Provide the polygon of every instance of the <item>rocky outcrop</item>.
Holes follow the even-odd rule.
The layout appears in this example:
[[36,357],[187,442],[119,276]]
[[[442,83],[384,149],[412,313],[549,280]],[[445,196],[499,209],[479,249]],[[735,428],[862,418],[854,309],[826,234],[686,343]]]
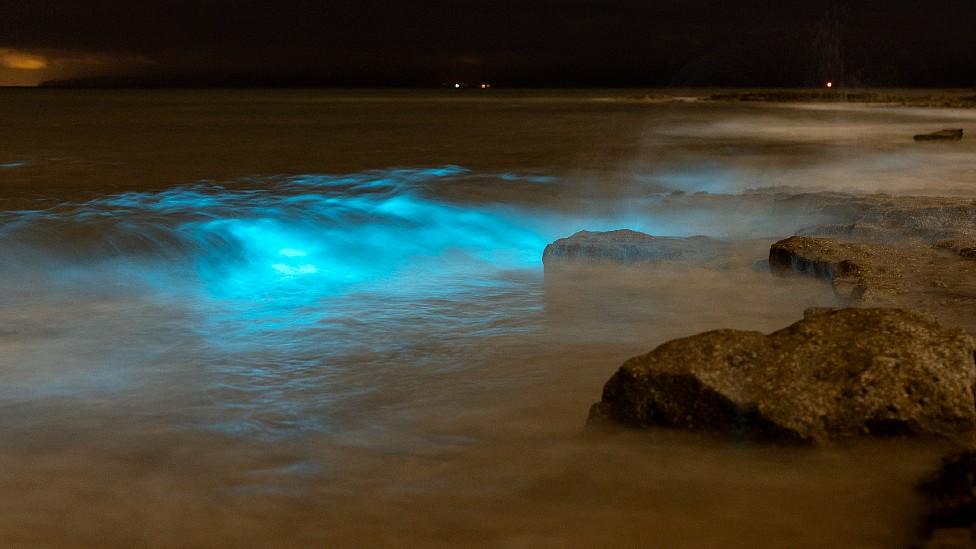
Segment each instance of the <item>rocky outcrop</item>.
[[914,197],[888,198],[877,197],[873,200],[864,199],[854,202],[858,210],[849,223],[811,226],[796,233],[802,236],[821,236],[866,242],[891,243],[906,240],[919,240],[931,243],[948,239],[976,240],[976,201],[970,199],[950,198]]
[[879,264],[886,261],[886,253],[891,251],[886,246],[846,243],[828,239],[796,236],[775,243],[770,247],[769,262],[771,271],[778,274],[796,273],[810,275],[830,281],[837,295],[848,300],[867,301],[881,301],[903,292],[903,281],[899,272],[880,268]]
[[964,131],[963,129],[945,129],[931,133],[915,135],[914,138],[915,141],[957,141],[962,139]]
[[657,237],[635,231],[625,229],[605,232],[580,231],[567,238],[560,239],[548,245],[543,252],[543,261],[546,266],[559,262],[633,264],[649,263],[666,260],[705,260],[717,256],[726,246],[720,241],[702,236],[684,238],[670,237]]
[[927,500],[928,510],[923,523],[922,542],[917,546],[932,548],[967,548],[976,547],[976,451],[969,450],[955,453],[945,458],[938,472],[920,484],[919,489]]
[[865,435],[928,435],[966,441],[976,428],[976,401],[973,394],[976,381],[976,340],[959,330],[944,327],[926,314],[894,309],[810,309],[802,321],[769,335],[751,331],[719,330],[667,342],[651,352],[628,360],[605,385],[602,400],[591,408],[590,423],[610,422],[633,426],[658,426],[721,433],[751,438],[804,443],[819,443]]
[[943,108],[976,108],[976,96],[969,96],[958,93],[941,93],[929,95],[868,92],[833,89],[834,90],[812,91],[795,90],[791,91],[741,92],[713,94],[702,99],[706,101],[737,102],[768,102],[772,103],[789,102],[831,102],[872,103],[910,107]]
[[829,281],[839,297],[850,302],[865,305],[902,307],[926,310],[935,314],[944,321],[976,331],[976,261],[972,259],[973,248],[968,240],[945,240],[932,245],[922,242],[908,242],[897,245],[889,244],[843,242],[833,239],[796,236],[775,243],[770,247],[769,262],[771,270],[778,274],[797,273],[815,276]]
[[976,259],[976,239],[968,238],[956,238],[938,241],[934,244],[935,248],[949,250],[962,258],[969,259]]

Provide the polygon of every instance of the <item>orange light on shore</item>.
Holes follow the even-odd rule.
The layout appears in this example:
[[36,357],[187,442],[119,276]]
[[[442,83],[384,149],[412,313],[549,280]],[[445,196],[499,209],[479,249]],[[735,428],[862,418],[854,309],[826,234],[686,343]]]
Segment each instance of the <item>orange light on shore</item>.
[[827,83],[826,81],[826,87],[829,89],[833,87],[833,83],[832,81],[828,81]]

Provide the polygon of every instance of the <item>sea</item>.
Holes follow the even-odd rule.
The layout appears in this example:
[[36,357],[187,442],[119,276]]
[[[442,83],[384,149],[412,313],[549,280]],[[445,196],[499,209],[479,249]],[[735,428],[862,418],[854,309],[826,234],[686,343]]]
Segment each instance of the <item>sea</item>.
[[[911,135],[951,127],[976,128],[976,111],[845,104],[779,104],[700,101],[702,90],[452,90],[0,90],[0,547],[463,547],[518,548],[663,547],[892,547],[910,543],[922,504],[913,487],[944,450],[934,443],[881,441],[818,449],[779,447],[665,429],[595,431],[586,427],[588,410],[620,363],[671,339],[722,327],[770,332],[798,321],[807,307],[840,305],[828,286],[814,279],[774,277],[762,268],[769,244],[813,223],[831,221],[829,212],[792,209],[769,196],[935,195],[976,196],[976,141],[919,146]],[[541,262],[545,245],[581,230],[618,229],[675,237],[703,235],[734,242],[737,251],[723,262],[666,262],[643,268],[617,268],[555,284]]]

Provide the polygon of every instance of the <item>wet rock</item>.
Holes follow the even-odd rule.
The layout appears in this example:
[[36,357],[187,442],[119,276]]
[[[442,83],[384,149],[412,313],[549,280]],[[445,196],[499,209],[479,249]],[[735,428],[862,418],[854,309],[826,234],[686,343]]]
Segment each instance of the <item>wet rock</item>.
[[713,432],[758,439],[816,444],[859,436],[923,435],[968,441],[976,427],[976,402],[974,398],[976,339],[959,330],[944,327],[928,315],[896,309],[810,309],[802,321],[769,335],[753,331],[719,330],[667,342],[649,353],[626,361],[605,386],[602,399],[590,411],[590,424],[609,422],[633,426],[656,426]]
[[972,250],[967,241],[951,240],[930,245],[921,241],[900,244],[854,243],[825,238],[794,236],[771,245],[769,256],[770,269],[777,274],[797,273],[814,276],[829,281],[838,297],[853,303],[876,306],[893,306],[925,310],[935,314],[945,322],[976,331],[976,263],[970,256]]
[[834,238],[849,241],[884,243],[898,241],[904,237],[897,231],[893,231],[887,228],[868,223],[856,222],[855,223],[822,225],[806,228],[797,232],[797,236],[814,236]]
[[976,234],[976,202],[971,200],[933,199],[916,198],[889,204],[882,204],[866,212],[858,222],[868,224],[890,231],[897,231],[902,237],[932,241],[940,239],[951,238]]
[[770,247],[769,262],[771,271],[778,274],[797,273],[818,277],[831,282],[836,293],[843,298],[853,300],[876,299],[886,294],[901,293],[902,281],[896,272],[882,271],[875,266],[883,260],[885,249],[880,246],[846,243],[829,239],[795,236],[775,243]]
[[964,131],[963,129],[945,129],[927,134],[914,135],[914,141],[957,141],[962,139]]
[[657,237],[635,231],[623,229],[605,232],[580,231],[569,237],[558,240],[548,245],[543,252],[543,262],[547,266],[557,262],[566,262],[637,264],[667,260],[705,260],[716,256],[726,246],[720,241],[702,236],[684,238],[668,237]]
[[967,450],[955,453],[945,458],[937,473],[920,483],[919,488],[927,501],[928,511],[923,524],[922,541],[918,547],[934,548],[938,547],[951,548],[976,547],[976,450]]
[[969,199],[920,197],[880,198],[870,201],[862,200],[856,203],[859,210],[849,223],[811,226],[796,233],[802,236],[824,236],[866,242],[896,242],[904,240],[918,240],[933,242],[949,239],[967,239],[976,241],[976,201]]
[[958,239],[948,239],[939,241],[934,244],[935,248],[949,250],[957,254],[959,257],[967,259],[976,259],[976,239],[956,238]]

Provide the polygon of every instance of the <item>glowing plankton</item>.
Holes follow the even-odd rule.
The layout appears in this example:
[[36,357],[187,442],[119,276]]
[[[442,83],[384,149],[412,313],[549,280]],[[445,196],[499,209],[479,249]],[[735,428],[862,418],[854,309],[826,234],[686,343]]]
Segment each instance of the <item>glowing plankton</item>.
[[318,272],[317,268],[313,265],[290,266],[285,264],[280,263],[272,265],[272,268],[276,271],[284,275],[290,276],[314,274]]

